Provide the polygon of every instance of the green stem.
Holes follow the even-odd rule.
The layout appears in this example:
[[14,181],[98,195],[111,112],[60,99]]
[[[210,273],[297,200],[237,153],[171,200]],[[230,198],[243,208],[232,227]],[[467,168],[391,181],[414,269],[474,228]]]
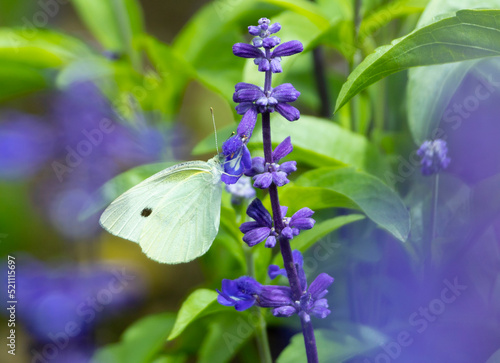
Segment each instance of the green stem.
[[[265,318],[263,314],[263,309],[259,308],[255,308],[255,310],[258,315],[259,320],[256,329],[256,340],[260,358],[260,362],[268,363],[272,363],[272,360],[269,343],[267,332],[267,326]],[[255,274],[253,253],[251,249],[244,246],[244,251],[247,263],[247,274],[252,277],[256,278]]]
[[434,238],[436,234],[436,216],[438,200],[439,178],[439,173],[436,173],[434,177],[433,184],[431,202],[432,203],[430,213],[427,237],[425,241],[425,252],[424,250],[425,265],[424,263],[425,268],[424,277],[429,278],[431,273],[432,265],[432,247]]
[[119,31],[123,42],[126,48],[126,51],[133,66],[138,72],[141,68],[141,64],[140,59],[136,53],[133,47],[132,40],[132,34],[129,20],[127,15],[127,11],[124,4],[123,0],[112,0],[111,3],[115,13]]
[[374,86],[373,85],[375,94],[373,98],[375,99],[374,106],[374,119],[375,129],[381,133],[385,128],[385,111],[386,101],[385,97],[386,89],[386,83],[385,79],[378,81]]
[[[356,67],[361,63],[362,55],[359,46],[359,31],[362,19],[361,18],[361,0],[354,0],[354,18],[353,39],[354,51],[349,63],[349,74],[351,74]],[[360,122],[359,118],[359,96],[354,96],[350,102],[351,116],[351,131],[357,131],[359,127]]]
[[257,309],[259,316],[259,326],[257,327],[256,336],[259,353],[260,358],[260,362],[268,363],[272,363],[272,359],[267,332],[267,326],[266,321],[264,315],[264,309]]

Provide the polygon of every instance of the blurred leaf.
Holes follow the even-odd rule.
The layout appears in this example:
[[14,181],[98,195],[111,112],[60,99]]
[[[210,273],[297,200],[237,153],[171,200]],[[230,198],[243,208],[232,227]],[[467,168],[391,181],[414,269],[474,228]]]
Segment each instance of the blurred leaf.
[[[318,111],[320,108],[320,100],[318,96],[318,89],[314,77],[311,77],[311,71],[314,67],[312,51],[296,57],[292,67],[288,68],[286,74],[282,80],[285,83],[292,83],[297,90],[301,92],[299,99],[300,104],[299,108],[303,111],[302,105],[304,105],[311,110]],[[339,73],[330,67],[326,67],[325,70],[327,78],[327,84],[329,85],[331,94],[338,94],[344,81],[344,76]]]
[[499,349],[490,357],[488,359],[485,363],[495,363],[500,362],[500,349]]
[[[330,233],[348,224],[364,219],[365,216],[358,214],[350,214],[350,215],[335,217],[315,224],[314,228],[310,230],[302,231],[298,236],[293,238],[293,249],[296,249],[302,252],[306,252],[311,247],[318,241]],[[273,264],[283,266],[282,256],[278,253],[273,260]]]
[[0,89],[0,101],[7,99],[16,97],[41,90],[47,87],[50,83],[47,76],[45,75],[43,71],[14,63],[0,61],[0,81],[2,85]]
[[196,77],[196,71],[175,49],[151,36],[145,36],[143,39],[144,47],[152,63],[158,72],[161,81],[161,85],[155,92],[161,100],[158,103],[158,108],[164,112],[168,117],[173,117],[178,111],[181,106],[184,90],[189,80]]
[[226,309],[228,308],[219,304],[217,300],[218,293],[214,290],[202,289],[198,289],[189,295],[182,305],[178,313],[173,329],[167,339],[172,340],[179,336],[186,328],[190,324],[194,321],[204,316]]
[[404,37],[393,41],[392,44],[377,48],[375,52],[367,57],[349,76],[341,91],[336,103],[336,111],[348,102],[351,98],[370,85],[391,74],[411,67],[462,61],[472,59],[500,55],[500,10],[462,10],[415,31]]
[[106,50],[121,53],[128,53],[129,57],[134,61],[136,57],[133,50],[133,40],[143,33],[143,26],[142,11],[138,1],[134,0],[72,0],[74,6],[83,21]]
[[438,127],[446,107],[456,91],[471,68],[477,64],[478,60],[448,64],[437,65],[412,69],[409,73],[408,92],[407,102],[408,106],[407,112],[409,126],[416,144],[419,145],[427,139],[434,138]]
[[[197,155],[212,154],[214,150],[214,136],[215,135],[211,134],[207,136],[194,147],[192,151],[192,155],[197,156]],[[231,136],[233,132],[236,132],[237,124],[232,124],[223,128],[217,129],[216,135],[218,140],[227,140]]]
[[219,363],[228,362],[245,342],[254,334],[255,327],[249,318],[251,313],[247,312],[236,312],[238,313],[221,314],[209,324],[209,331],[202,343],[199,352],[198,363],[210,363],[215,362]]
[[119,343],[113,344],[100,349],[95,354],[92,361],[98,363],[147,363],[152,361],[154,357],[161,349],[164,345],[167,337],[175,322],[175,314],[169,312],[154,315],[150,315],[136,322],[127,329],[123,334]]
[[410,227],[410,218],[407,209],[397,194],[378,179],[365,173],[356,171],[351,168],[320,168],[302,174],[293,185],[282,188],[280,195],[280,201],[294,210],[306,205],[312,209],[319,209],[335,207],[351,208],[363,211],[370,219],[402,241],[406,240]]
[[441,16],[464,9],[496,9],[500,8],[500,0],[431,0],[428,4],[418,22],[417,29],[435,22]]
[[[341,362],[345,360],[370,349],[378,345],[380,341],[385,338],[382,334],[366,326],[357,325],[358,331],[354,336],[342,331],[334,331],[322,329],[315,329],[316,345],[317,345],[319,362],[324,363]],[[277,359],[277,363],[301,363],[307,361],[302,332],[293,336],[289,345],[285,348]]]
[[[305,0],[264,0],[261,2],[277,5],[292,12],[299,14],[308,19],[317,25],[320,29],[326,29],[329,25],[328,15],[325,16],[325,14],[320,6],[312,2]],[[341,1],[332,1],[335,5]]]
[[424,10],[429,0],[395,0],[397,1],[392,1],[379,7],[365,17],[362,21],[359,32],[359,42],[362,42],[366,38],[393,20],[397,18],[420,12]]
[[171,356],[161,356],[155,359],[152,363],[183,363],[187,361],[188,359],[188,357],[184,355],[173,355]]
[[358,214],[350,214],[350,215],[335,217],[321,222],[316,224],[313,229],[301,232],[299,236],[293,238],[293,243],[294,249],[297,249],[304,253],[306,251],[311,247],[319,240],[330,233],[348,224],[361,220],[365,218],[365,216]]
[[225,245],[227,250],[231,252],[238,261],[243,268],[247,267],[246,266],[246,262],[242,244],[241,242],[242,234],[239,230],[234,209],[222,206],[221,209],[221,228],[224,228],[232,238],[228,238],[223,241]]
[[90,53],[84,44],[75,39],[59,33],[26,28],[21,30],[15,29],[0,29],[0,82],[2,86],[0,93],[0,100],[16,97],[29,93],[41,90],[51,85],[52,72],[63,67],[72,61],[80,57],[86,58]]
[[36,2],[32,2],[15,0],[2,0],[0,3],[0,23],[4,26],[14,26],[18,25],[26,14],[32,14],[36,12],[37,6]]
[[88,48],[82,43],[76,39],[63,34],[51,31],[35,29],[5,29],[0,29],[0,60],[14,63],[37,69],[54,68],[58,68],[80,57],[91,54]]

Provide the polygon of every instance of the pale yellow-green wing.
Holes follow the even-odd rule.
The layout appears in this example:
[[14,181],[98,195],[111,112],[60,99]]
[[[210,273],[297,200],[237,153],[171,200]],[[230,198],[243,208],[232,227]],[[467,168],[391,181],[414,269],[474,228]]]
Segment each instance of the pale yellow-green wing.
[[196,161],[180,164],[162,171],[145,180],[118,197],[104,212],[100,220],[101,225],[109,232],[120,237],[139,243],[146,254],[154,260],[165,263],[178,263],[190,261],[206,252],[211,245],[217,234],[220,221],[220,208],[222,188],[220,178],[223,171],[217,157],[206,162]]

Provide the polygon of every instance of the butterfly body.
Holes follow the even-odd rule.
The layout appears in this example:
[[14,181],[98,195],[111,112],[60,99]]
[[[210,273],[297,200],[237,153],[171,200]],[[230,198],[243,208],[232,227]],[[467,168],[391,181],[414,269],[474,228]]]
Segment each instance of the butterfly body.
[[146,255],[159,262],[172,264],[188,262],[204,254],[210,247],[218,232],[220,217],[222,187],[221,176],[223,172],[220,157],[216,156],[206,162],[200,161],[193,161],[179,164],[161,171],[128,190],[109,205],[100,218],[100,224],[111,234],[130,240],[139,244]]

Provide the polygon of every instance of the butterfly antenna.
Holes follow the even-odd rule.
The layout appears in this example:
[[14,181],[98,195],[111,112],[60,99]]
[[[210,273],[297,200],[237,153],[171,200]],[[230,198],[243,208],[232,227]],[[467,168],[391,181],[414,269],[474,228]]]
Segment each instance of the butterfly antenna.
[[210,107],[210,109],[212,117],[213,125],[214,129],[215,141],[216,145],[217,155],[219,154],[218,143],[217,133],[215,121],[214,112],[212,107]]

